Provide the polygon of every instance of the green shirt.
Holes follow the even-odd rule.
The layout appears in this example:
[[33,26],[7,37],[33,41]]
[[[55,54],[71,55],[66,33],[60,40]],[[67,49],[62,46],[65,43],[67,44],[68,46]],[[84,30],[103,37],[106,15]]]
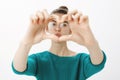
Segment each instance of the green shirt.
[[13,71],[17,74],[22,74],[31,76],[35,76],[37,80],[85,80],[94,74],[102,70],[104,67],[106,61],[106,57],[104,52],[103,51],[104,56],[104,59],[101,64],[97,65],[94,65],[91,63],[89,54],[83,53],[79,53],[75,56],[68,57],[64,57],[58,56],[48,51],[43,51],[45,52],[41,52],[33,54],[28,57],[27,67],[25,71],[23,72],[18,72],[13,66],[12,64],[12,67]]

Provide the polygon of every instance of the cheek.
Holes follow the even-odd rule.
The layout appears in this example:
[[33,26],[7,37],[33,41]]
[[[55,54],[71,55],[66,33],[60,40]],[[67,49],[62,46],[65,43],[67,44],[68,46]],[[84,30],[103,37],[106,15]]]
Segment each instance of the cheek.
[[68,34],[66,35],[71,34],[71,30],[68,28],[66,29],[64,29],[62,30],[63,34]]

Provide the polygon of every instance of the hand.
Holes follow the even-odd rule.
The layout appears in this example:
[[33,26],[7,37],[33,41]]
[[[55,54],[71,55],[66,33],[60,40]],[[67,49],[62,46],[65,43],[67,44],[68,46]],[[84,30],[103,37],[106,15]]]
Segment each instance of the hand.
[[61,41],[65,41],[70,40],[75,42],[81,45],[88,46],[92,45],[92,44],[96,43],[96,41],[94,37],[90,28],[89,23],[88,17],[84,15],[76,10],[74,11],[73,11],[69,13],[68,14],[68,20],[70,25],[71,33],[72,31],[71,35],[68,35],[60,37],[59,41],[60,40]]
[[46,30],[49,19],[49,15],[46,10],[41,11],[43,12],[38,11],[36,14],[31,17],[29,28],[26,35],[24,39],[24,41],[31,44],[35,44],[40,42],[41,41],[45,39],[51,39],[57,41],[58,41],[58,39],[55,35],[51,34],[46,34]]

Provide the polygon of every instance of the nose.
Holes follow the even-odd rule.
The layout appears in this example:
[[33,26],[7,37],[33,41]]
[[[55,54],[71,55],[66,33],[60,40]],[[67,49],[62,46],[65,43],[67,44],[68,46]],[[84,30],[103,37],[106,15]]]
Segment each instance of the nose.
[[55,29],[58,33],[59,31],[60,33],[61,29],[60,27],[56,27]]

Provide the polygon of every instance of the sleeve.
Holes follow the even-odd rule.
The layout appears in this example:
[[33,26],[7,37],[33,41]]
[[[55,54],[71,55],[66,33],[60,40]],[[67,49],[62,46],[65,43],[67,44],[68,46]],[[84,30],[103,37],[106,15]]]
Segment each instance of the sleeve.
[[36,75],[37,63],[36,55],[34,54],[33,54],[29,56],[28,59],[27,63],[27,67],[25,71],[21,72],[17,71],[14,67],[12,62],[12,69],[14,73],[22,75],[28,75],[32,76]]
[[102,50],[104,57],[103,61],[99,64],[97,65],[92,64],[92,63],[90,59],[90,55],[86,54],[84,58],[83,64],[84,66],[84,74],[86,78],[88,78],[94,74],[100,71],[104,68],[106,61],[106,56],[104,52]]

